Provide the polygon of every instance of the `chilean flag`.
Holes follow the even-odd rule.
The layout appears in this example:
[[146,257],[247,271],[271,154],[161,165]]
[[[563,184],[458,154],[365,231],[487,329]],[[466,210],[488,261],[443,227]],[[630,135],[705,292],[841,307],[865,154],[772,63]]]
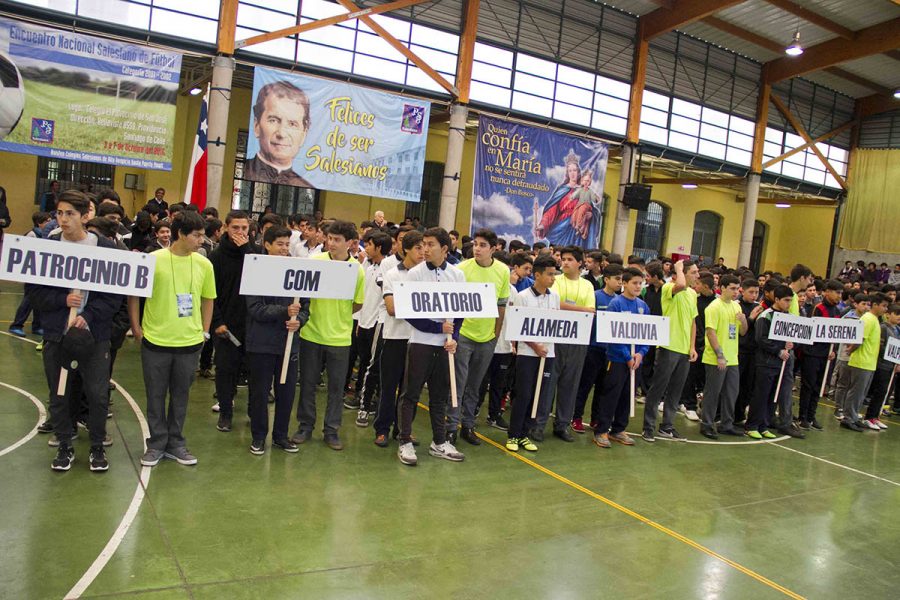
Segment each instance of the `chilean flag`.
[[201,211],[206,207],[207,191],[207,142],[208,120],[208,92],[202,100],[199,122],[194,142],[190,167],[183,201],[196,206]]

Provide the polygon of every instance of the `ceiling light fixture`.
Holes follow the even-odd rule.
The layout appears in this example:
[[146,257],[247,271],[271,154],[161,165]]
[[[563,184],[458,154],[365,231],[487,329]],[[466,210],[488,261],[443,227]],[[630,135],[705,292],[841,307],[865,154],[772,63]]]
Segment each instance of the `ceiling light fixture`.
[[800,31],[801,30],[797,29],[793,37],[791,44],[785,48],[785,53],[790,56],[798,56],[803,54],[804,50],[801,44],[800,39]]
[[894,91],[893,96],[896,99],[900,99],[900,89],[898,89]]
[[790,208],[791,206],[790,204],[776,203],[775,206],[777,208]]
[[697,189],[698,185],[696,183],[688,182],[687,182],[682,184],[682,188],[685,189]]
[[190,95],[195,96],[200,94],[203,90],[199,87],[195,87],[190,90]]

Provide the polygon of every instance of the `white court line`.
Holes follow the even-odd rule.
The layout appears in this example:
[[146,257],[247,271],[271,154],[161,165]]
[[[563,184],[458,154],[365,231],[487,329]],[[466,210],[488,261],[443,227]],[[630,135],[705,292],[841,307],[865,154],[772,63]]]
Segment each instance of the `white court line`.
[[[136,517],[141,504],[145,496],[151,473],[151,467],[142,466],[139,481],[130,504],[118,527],[106,545],[92,564],[65,596],[65,600],[76,599],[80,597],[93,582],[110,560],[125,537]],[[121,385],[113,381],[118,391],[124,396],[138,419],[144,442],[144,451],[146,451],[146,440],[149,436],[149,428],[141,410],[131,395]]]
[[778,444],[774,444],[774,446],[795,453],[820,461],[833,466],[837,467],[887,483],[900,487],[900,483],[863,471],[838,463],[813,455],[785,446]]
[[0,457],[10,453],[16,449],[29,441],[38,433],[37,428],[46,418],[46,411],[41,401],[30,393],[24,390],[6,383],[0,381],[0,385],[22,394],[34,403],[38,410],[39,414],[37,424],[28,434],[12,445],[0,451]]
[[[757,445],[768,444],[789,439],[790,436],[785,435],[768,440],[725,441],[700,440],[676,439],[655,436],[655,439],[670,442],[694,444],[703,444],[719,446],[728,445]],[[640,439],[642,434],[638,433],[628,432],[629,435]]]

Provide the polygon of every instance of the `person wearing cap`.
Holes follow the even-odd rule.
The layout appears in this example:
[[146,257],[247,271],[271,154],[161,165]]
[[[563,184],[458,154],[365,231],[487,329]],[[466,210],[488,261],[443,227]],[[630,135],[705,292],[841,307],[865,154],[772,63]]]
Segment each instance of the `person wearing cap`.
[[[75,417],[81,401],[81,392],[85,395],[89,406],[88,427],[91,442],[89,462],[91,471],[104,472],[110,467],[103,448],[109,399],[109,357],[112,320],[124,300],[121,295],[93,291],[83,292],[66,288],[26,284],[25,292],[33,306],[41,313],[44,332],[43,362],[50,393],[50,420],[59,443],[57,454],[50,467],[55,471],[68,471],[76,458],[72,441],[76,435]],[[91,202],[83,192],[71,190],[61,194],[57,202],[57,218],[61,231],[50,238],[64,242],[114,250],[116,245],[106,238],[87,231],[85,224],[91,216]],[[64,366],[71,371],[76,371],[81,384],[82,391],[76,394],[73,375],[63,395],[57,393],[61,370]],[[74,320],[69,322],[70,311],[74,308],[76,313]]]

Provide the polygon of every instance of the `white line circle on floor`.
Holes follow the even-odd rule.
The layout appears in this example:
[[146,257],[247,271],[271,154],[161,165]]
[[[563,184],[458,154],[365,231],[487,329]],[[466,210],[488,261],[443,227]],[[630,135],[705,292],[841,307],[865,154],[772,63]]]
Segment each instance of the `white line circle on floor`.
[[[728,441],[696,440],[664,438],[666,437],[655,436],[655,439],[670,442],[694,444],[702,444],[719,446],[730,445],[757,445],[770,444],[776,442],[785,440],[790,438],[790,436],[784,435],[776,438],[765,440]],[[638,433],[628,432],[631,437],[641,438],[642,434]]]
[[31,440],[38,433],[37,428],[46,418],[46,411],[41,401],[32,394],[22,389],[0,381],[0,385],[27,397],[38,409],[38,419],[36,424],[29,433],[15,443],[0,451],[0,457],[10,453]]
[[774,444],[776,447],[805,456],[809,458],[823,462],[827,464],[847,470],[864,476],[900,487],[900,483],[845,465],[828,460],[824,458],[820,457],[785,446],[778,444]]

